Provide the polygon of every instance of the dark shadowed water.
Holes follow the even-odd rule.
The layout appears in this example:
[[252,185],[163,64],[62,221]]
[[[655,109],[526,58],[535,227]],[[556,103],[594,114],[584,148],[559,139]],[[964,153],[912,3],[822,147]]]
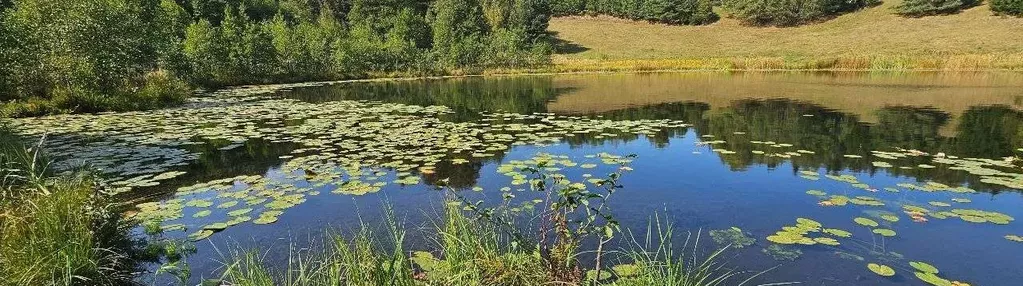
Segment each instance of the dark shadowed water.
[[[1022,183],[994,183],[974,168],[941,160],[1003,159],[1020,153],[1023,143],[1023,75],[988,73],[975,74],[753,73],[669,73],[533,76],[339,84],[295,89],[274,95],[316,103],[347,100],[363,100],[449,108],[455,112],[441,116],[444,121],[475,122],[485,118],[479,112],[549,113],[618,120],[668,119],[684,121],[692,126],[642,135],[575,135],[550,146],[515,146],[492,157],[460,165],[438,164],[435,174],[423,175],[423,183],[407,186],[387,185],[379,192],[358,196],[330,194],[315,196],[283,213],[275,224],[264,225],[244,224],[226,229],[197,244],[199,252],[190,259],[194,279],[211,276],[221,264],[222,256],[239,247],[266,250],[268,261],[284,262],[290,246],[315,248],[328,229],[351,229],[362,221],[378,225],[383,202],[391,205],[408,229],[429,226],[445,199],[431,184],[448,177],[453,186],[467,189],[478,185],[490,193],[510,184],[511,179],[497,172],[501,162],[528,159],[541,152],[580,158],[601,152],[638,155],[621,182],[625,187],[613,200],[613,210],[624,226],[641,231],[654,214],[661,215],[680,229],[702,233],[699,248],[703,255],[718,247],[707,231],[737,227],[756,240],[755,244],[726,252],[725,259],[732,268],[758,271],[776,267],[756,282],[798,281],[808,285],[922,285],[908,262],[923,261],[938,267],[941,277],[981,285],[1019,285],[1023,278],[1023,243],[1007,240],[1006,235],[1023,235],[1023,190],[1012,188]],[[283,176],[280,157],[300,148],[299,144],[250,139],[243,148],[221,151],[213,147],[193,147],[202,156],[186,168],[189,174],[160,187],[170,187],[243,175]],[[787,244],[787,249],[802,252],[798,258],[782,261],[762,251],[773,243],[766,238],[788,226],[795,226],[799,217],[853,233],[839,246]],[[856,217],[870,218],[898,234],[886,238],[853,221]],[[997,213],[1003,218],[974,223],[955,215],[976,210]],[[867,270],[867,263],[887,264],[896,270],[895,277],[883,278]],[[1007,173],[1006,179],[1023,172],[1018,163],[1015,167],[987,166]],[[855,199],[850,203],[826,207],[836,195]],[[428,241],[411,240],[412,249],[430,249]],[[841,175],[855,176],[856,182],[836,180]],[[568,169],[566,175],[581,175],[586,170]],[[882,215],[898,217],[896,222],[881,219]],[[821,190],[825,195],[806,194],[810,190]]]

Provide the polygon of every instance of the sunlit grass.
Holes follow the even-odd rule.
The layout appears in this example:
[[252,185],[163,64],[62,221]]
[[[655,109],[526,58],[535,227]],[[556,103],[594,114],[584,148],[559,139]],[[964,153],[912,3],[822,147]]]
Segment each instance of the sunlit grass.
[[1023,69],[1023,33],[1018,32],[1023,23],[1023,18],[993,16],[986,4],[952,15],[917,18],[905,18],[892,14],[891,8],[901,1],[893,0],[878,6],[847,14],[821,23],[785,28],[744,26],[727,17],[716,23],[705,26],[672,26],[623,20],[606,17],[569,17],[552,19],[550,29],[570,47],[554,57],[554,72],[585,71],[670,70],[764,70],[787,69],[880,70],[956,70]]
[[[530,252],[509,244],[511,240],[492,225],[469,218],[456,207],[448,207],[437,223],[423,231],[437,250],[433,252],[415,251],[405,248],[404,243],[407,234],[403,226],[397,223],[392,211],[387,209],[388,221],[383,231],[364,224],[347,236],[335,233],[329,235],[325,249],[319,252],[306,252],[290,249],[287,261],[283,265],[271,263],[259,252],[240,250],[230,253],[222,275],[217,282],[238,286],[303,285],[589,285],[594,281],[559,281],[551,276],[539,253]],[[688,236],[682,246],[673,244],[675,228],[670,224],[654,219],[642,238],[631,236],[623,240],[624,248],[607,261],[639,266],[634,274],[616,276],[601,281],[596,285],[683,285],[687,286],[720,285],[745,285],[764,272],[737,271],[726,266],[721,254],[727,251],[727,247],[719,249],[707,255],[699,255],[699,234]],[[611,266],[602,271],[612,273]]]
[[118,214],[109,211],[99,193],[96,177],[86,170],[69,174],[55,175],[48,170],[46,159],[33,149],[25,147],[19,138],[4,127],[0,134],[0,163],[3,193],[0,197],[0,285],[108,285],[126,283],[132,280],[137,266],[133,251],[138,244],[127,233],[127,224],[122,223]]

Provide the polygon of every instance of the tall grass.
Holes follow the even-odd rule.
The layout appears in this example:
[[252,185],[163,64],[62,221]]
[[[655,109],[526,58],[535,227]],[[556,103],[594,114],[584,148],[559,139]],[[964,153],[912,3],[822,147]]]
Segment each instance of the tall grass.
[[[302,285],[588,285],[682,285],[687,286],[744,285],[762,273],[752,273],[728,269],[720,256],[727,249],[720,249],[707,256],[699,256],[696,250],[699,235],[690,237],[679,250],[673,243],[674,227],[657,220],[651,223],[644,238],[638,240],[633,236],[626,240],[626,247],[613,260],[638,267],[634,273],[620,273],[599,281],[557,281],[549,271],[539,253],[527,251],[510,243],[511,239],[490,224],[471,218],[456,207],[447,207],[440,220],[423,233],[432,237],[434,252],[410,251],[402,246],[407,234],[395,220],[391,211],[385,232],[381,233],[364,224],[348,238],[338,234],[330,234],[326,249],[313,255],[291,250],[286,265],[271,266],[265,255],[254,252],[232,252],[218,283],[237,286]],[[692,253],[685,253],[691,247]]]
[[24,145],[22,139],[6,128],[0,128],[0,167],[3,178],[0,185],[3,191],[0,201],[0,285],[114,285],[131,284],[138,269],[141,243],[128,235],[130,225],[122,221],[120,215],[112,211],[105,198],[99,191],[101,187],[94,173],[84,170],[56,176],[47,168],[48,164],[37,148],[29,148]]
[[[630,273],[615,273],[621,278],[610,284],[623,286],[640,285],[672,285],[683,286],[746,285],[754,279],[770,270],[750,274],[749,272],[730,269],[721,260],[721,255],[727,251],[728,246],[716,250],[701,258],[699,254],[701,232],[694,235],[688,232],[682,245],[678,246],[674,242],[676,228],[669,222],[662,222],[659,216],[655,216],[648,225],[645,236],[640,239],[630,232],[627,241],[622,257],[636,266],[635,271]],[[792,283],[774,283],[770,285],[786,285]]]
[[926,56],[876,55],[872,56],[862,55],[829,56],[806,58],[766,57],[714,58],[644,59],[583,59],[555,58],[552,66],[539,70],[541,72],[610,72],[633,71],[707,70],[751,71],[768,70],[829,70],[852,71],[962,71],[1023,70],[1023,55],[1015,54],[1000,55],[996,54],[981,54],[975,55]]

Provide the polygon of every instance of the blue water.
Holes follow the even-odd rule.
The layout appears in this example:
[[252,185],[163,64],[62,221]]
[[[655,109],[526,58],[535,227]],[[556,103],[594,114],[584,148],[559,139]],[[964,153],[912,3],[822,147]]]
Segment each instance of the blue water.
[[[754,281],[760,283],[797,281],[809,285],[924,285],[914,277],[908,261],[924,261],[939,268],[942,277],[978,285],[1019,285],[1023,278],[1023,244],[1002,238],[1009,234],[1023,235],[1023,191],[979,183],[975,175],[945,169],[908,171],[870,167],[870,150],[892,151],[897,147],[986,158],[1010,156],[1023,140],[1023,114],[1019,105],[978,102],[959,114],[947,109],[947,98],[934,98],[933,104],[870,111],[879,118],[867,123],[861,110],[843,110],[828,106],[833,100],[792,99],[780,93],[770,99],[744,97],[750,90],[737,90],[725,106],[701,102],[682,92],[674,99],[643,105],[609,102],[603,108],[555,109],[559,99],[574,96],[571,92],[586,89],[586,81],[603,82],[605,74],[566,78],[498,79],[436,83],[425,82],[405,83],[400,86],[353,87],[296,90],[294,96],[318,100],[367,99],[402,103],[447,105],[459,111],[451,120],[473,121],[473,111],[498,109],[515,112],[552,112],[626,119],[682,118],[696,126],[648,137],[564,142],[546,147],[513,147],[498,159],[438,171],[434,178],[458,175],[466,187],[479,185],[486,190],[478,196],[493,198],[512,180],[496,171],[501,162],[529,159],[540,152],[563,155],[582,162],[585,155],[603,153],[639,155],[621,181],[625,188],[614,196],[611,207],[623,225],[640,235],[655,214],[683,233],[700,234],[699,253],[705,255],[720,247],[707,234],[708,230],[739,227],[757,239],[754,245],[726,251],[724,257],[730,268],[755,272],[771,269]],[[333,195],[327,190],[286,211],[275,224],[234,226],[197,243],[198,253],[189,258],[194,280],[215,275],[227,255],[242,248],[265,251],[267,261],[281,265],[293,253],[314,253],[329,230],[350,230],[362,223],[382,227],[382,206],[390,206],[411,235],[430,226],[438,217],[446,195],[426,183],[412,186],[387,185],[379,192],[359,196]],[[764,238],[801,218],[815,219],[827,227],[849,230],[860,243],[844,240],[840,247],[796,246],[803,254],[793,261],[779,261],[760,251],[772,243]],[[903,203],[926,206],[929,201],[950,202],[950,198],[969,198],[972,202],[951,207],[999,212],[1018,219],[1007,225],[969,223],[956,218],[914,222],[900,208]],[[912,89],[918,97],[952,88],[981,90],[990,99],[1018,100],[1023,82],[977,80],[987,85],[934,87],[921,93],[918,85],[899,87],[908,83],[932,80],[925,76],[882,85],[894,96],[903,96],[899,88]],[[827,178],[823,174],[850,174],[874,188],[895,187],[898,183],[934,180],[951,185],[966,185],[979,191],[971,194],[906,190],[870,192]],[[881,237],[852,222],[855,217],[871,217],[868,210],[886,210],[899,216],[900,220],[887,226],[898,234],[883,241],[883,251],[900,253],[901,259],[869,252],[881,249]],[[750,155],[749,140],[786,142],[818,153],[790,159],[764,159]],[[819,199],[804,192],[812,189],[849,196],[873,196],[885,202],[886,206],[818,206]],[[807,89],[834,85],[830,78],[806,74],[794,77]],[[865,266],[873,261],[895,267],[897,276],[886,278],[875,275]],[[675,75],[631,76],[641,82],[707,80]],[[741,154],[725,156],[698,142],[718,139],[729,141],[727,148]],[[450,95],[461,100],[445,100],[434,93],[462,89],[471,91],[489,88],[503,91]],[[566,169],[563,173],[574,178],[585,172],[596,175],[612,171],[607,165],[592,170]],[[430,250],[430,241],[410,237],[408,249]],[[848,79],[863,86],[874,97],[875,78]],[[794,78],[766,76],[760,81],[782,85]],[[263,174],[267,177],[280,176],[279,167],[270,162]],[[799,171],[820,172],[820,181],[801,179]],[[728,83],[735,75],[710,75],[713,80]],[[861,256],[863,260],[840,258],[836,250]],[[863,159],[843,158],[843,154],[867,154]],[[644,90],[640,88],[626,97],[642,98]],[[629,81],[629,76],[617,76],[614,80]],[[969,93],[958,100],[970,102]],[[680,246],[686,236],[676,235]]]

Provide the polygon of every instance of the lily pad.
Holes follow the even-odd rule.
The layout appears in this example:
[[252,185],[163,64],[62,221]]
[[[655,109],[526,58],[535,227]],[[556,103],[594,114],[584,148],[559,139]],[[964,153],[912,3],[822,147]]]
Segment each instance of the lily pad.
[[895,270],[888,266],[880,264],[873,263],[869,263],[867,266],[869,270],[880,276],[889,277],[894,276],[895,274]]
[[909,265],[920,272],[937,274],[940,271],[935,267],[927,263],[923,262],[915,261],[911,261],[913,262],[909,262]]
[[860,217],[854,218],[854,222],[861,225],[871,227],[876,227],[879,225],[876,221],[866,218]]
[[872,232],[879,235],[887,237],[892,237],[896,236],[896,232],[890,229],[874,229]]

